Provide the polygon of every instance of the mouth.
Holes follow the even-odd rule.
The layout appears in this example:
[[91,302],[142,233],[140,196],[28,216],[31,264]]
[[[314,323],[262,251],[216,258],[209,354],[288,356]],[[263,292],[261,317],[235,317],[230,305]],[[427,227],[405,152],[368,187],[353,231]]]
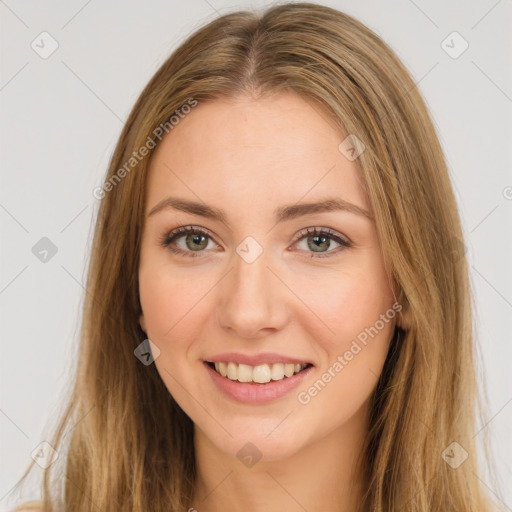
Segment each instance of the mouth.
[[204,363],[221,376],[229,380],[244,383],[262,386],[271,382],[282,381],[301,373],[314,365],[310,363],[301,364],[297,363],[283,363],[263,364],[255,366],[228,361],[224,362],[220,362],[204,361]]

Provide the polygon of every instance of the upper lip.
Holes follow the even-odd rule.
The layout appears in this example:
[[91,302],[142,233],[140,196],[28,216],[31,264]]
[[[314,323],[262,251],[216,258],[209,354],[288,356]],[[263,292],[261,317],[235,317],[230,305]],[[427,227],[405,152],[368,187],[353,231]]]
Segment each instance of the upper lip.
[[207,362],[231,362],[244,364],[252,366],[256,366],[266,364],[282,363],[307,364],[312,364],[311,362],[301,358],[274,353],[264,353],[254,354],[252,355],[232,352],[230,353],[224,353],[216,355],[206,359]]

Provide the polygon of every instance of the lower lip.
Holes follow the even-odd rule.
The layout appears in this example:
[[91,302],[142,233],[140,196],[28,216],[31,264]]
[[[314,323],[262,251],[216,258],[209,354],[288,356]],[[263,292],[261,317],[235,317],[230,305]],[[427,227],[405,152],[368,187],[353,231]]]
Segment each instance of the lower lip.
[[240,402],[255,404],[267,403],[278,399],[284,396],[300,385],[313,368],[313,365],[291,377],[287,377],[278,381],[271,381],[265,384],[241,383],[222,376],[213,369],[205,362],[204,363],[213,381],[222,392],[228,396]]

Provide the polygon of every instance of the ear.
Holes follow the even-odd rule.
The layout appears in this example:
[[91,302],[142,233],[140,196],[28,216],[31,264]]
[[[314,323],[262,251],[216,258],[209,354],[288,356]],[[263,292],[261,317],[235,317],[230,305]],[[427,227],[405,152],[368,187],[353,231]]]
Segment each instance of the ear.
[[142,312],[139,318],[139,323],[142,330],[144,332],[147,334],[145,320],[144,315]]
[[401,329],[406,331],[410,329],[412,324],[410,305],[406,304],[398,313],[396,323]]
[[410,330],[412,324],[412,320],[411,307],[409,302],[403,289],[397,287],[394,291],[393,296],[395,300],[391,308],[396,312],[395,325],[405,331]]

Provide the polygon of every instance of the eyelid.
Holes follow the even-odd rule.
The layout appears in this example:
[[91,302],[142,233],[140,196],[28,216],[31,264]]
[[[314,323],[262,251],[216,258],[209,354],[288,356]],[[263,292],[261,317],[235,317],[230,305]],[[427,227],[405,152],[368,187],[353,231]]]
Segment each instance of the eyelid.
[[327,234],[334,239],[338,238],[342,241],[338,243],[344,243],[348,245],[352,245],[352,241],[346,236],[330,228],[326,227],[311,226],[311,227],[304,228],[297,233],[293,239],[293,243],[295,243],[303,238],[307,235]]

